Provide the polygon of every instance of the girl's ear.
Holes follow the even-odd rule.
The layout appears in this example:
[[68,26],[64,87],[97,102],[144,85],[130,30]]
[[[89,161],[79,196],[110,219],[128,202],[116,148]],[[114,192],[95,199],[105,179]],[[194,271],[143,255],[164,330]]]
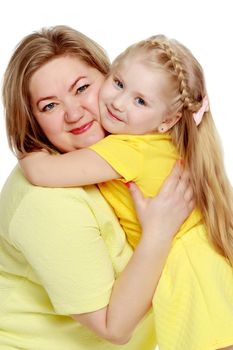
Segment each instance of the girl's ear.
[[171,129],[180,119],[182,116],[182,114],[181,113],[177,113],[177,115],[172,118],[168,119],[167,119],[161,123],[158,127],[158,132],[161,133],[165,133]]

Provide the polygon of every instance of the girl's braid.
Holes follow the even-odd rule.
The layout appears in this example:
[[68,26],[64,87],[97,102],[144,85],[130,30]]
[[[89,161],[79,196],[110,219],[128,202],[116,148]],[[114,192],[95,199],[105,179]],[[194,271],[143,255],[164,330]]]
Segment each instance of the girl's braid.
[[187,79],[185,75],[185,68],[181,61],[172,47],[168,41],[165,42],[166,38],[167,37],[161,36],[157,36],[157,38],[153,38],[149,40],[150,44],[154,45],[153,46],[153,47],[158,48],[163,51],[166,55],[167,59],[172,63],[172,66],[177,77],[179,84],[180,98],[183,104],[183,107],[193,112],[194,112],[200,108],[200,104],[193,100],[190,93],[190,89],[189,88]]

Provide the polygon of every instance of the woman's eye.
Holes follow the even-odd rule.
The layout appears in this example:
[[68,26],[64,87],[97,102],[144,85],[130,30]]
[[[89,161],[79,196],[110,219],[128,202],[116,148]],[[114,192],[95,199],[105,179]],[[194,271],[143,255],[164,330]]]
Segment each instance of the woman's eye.
[[83,85],[78,88],[77,87],[76,93],[79,94],[85,91],[89,86],[89,84],[84,84],[86,85]]
[[52,110],[55,106],[55,103],[50,103],[46,105],[42,108],[42,110],[43,112]]
[[120,80],[116,79],[114,79],[114,81],[115,85],[121,89],[123,88],[123,84]]
[[146,104],[145,100],[139,97],[138,97],[135,99],[137,104],[144,106],[146,105]]

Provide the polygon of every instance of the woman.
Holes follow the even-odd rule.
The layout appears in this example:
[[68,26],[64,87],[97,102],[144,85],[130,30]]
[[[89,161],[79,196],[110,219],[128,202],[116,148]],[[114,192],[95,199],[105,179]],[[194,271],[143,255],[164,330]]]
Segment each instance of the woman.
[[[155,345],[152,319],[148,312],[154,291],[171,244],[173,235],[193,208],[192,191],[187,185],[187,175],[183,173],[181,181],[177,168],[156,199],[144,200],[133,185],[129,186],[137,199],[136,206],[142,228],[142,237],[133,255],[115,216],[95,187],[56,189],[34,187],[27,182],[18,167],[10,176],[1,194],[0,211],[0,229],[1,245],[0,264],[2,272],[0,283],[1,292],[0,343],[6,349],[20,348],[25,349],[114,349],[119,347],[110,343],[124,344],[123,349],[153,349]],[[5,75],[3,92],[7,121],[7,132],[11,146],[17,154],[30,152],[43,148],[51,152],[65,152],[88,146],[104,137],[104,131],[99,123],[98,94],[105,76],[108,72],[109,63],[102,49],[90,39],[68,27],[56,27],[27,36],[20,44],[11,58]],[[56,64],[62,58],[69,58],[69,64],[57,70],[51,81],[44,83],[43,67],[48,62]],[[56,118],[52,118],[39,107],[41,102],[55,93],[58,98]],[[132,335],[134,329],[143,316],[145,317]],[[46,105],[46,112],[54,106]],[[166,214],[170,219],[163,220]]]

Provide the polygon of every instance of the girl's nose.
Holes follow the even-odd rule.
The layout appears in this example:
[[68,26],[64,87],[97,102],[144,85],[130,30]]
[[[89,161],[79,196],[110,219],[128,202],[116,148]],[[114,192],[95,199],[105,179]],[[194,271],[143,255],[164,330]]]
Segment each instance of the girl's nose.
[[123,112],[125,108],[126,102],[126,101],[123,95],[121,95],[123,94],[119,95],[116,97],[115,98],[112,103],[113,108],[121,112]]

